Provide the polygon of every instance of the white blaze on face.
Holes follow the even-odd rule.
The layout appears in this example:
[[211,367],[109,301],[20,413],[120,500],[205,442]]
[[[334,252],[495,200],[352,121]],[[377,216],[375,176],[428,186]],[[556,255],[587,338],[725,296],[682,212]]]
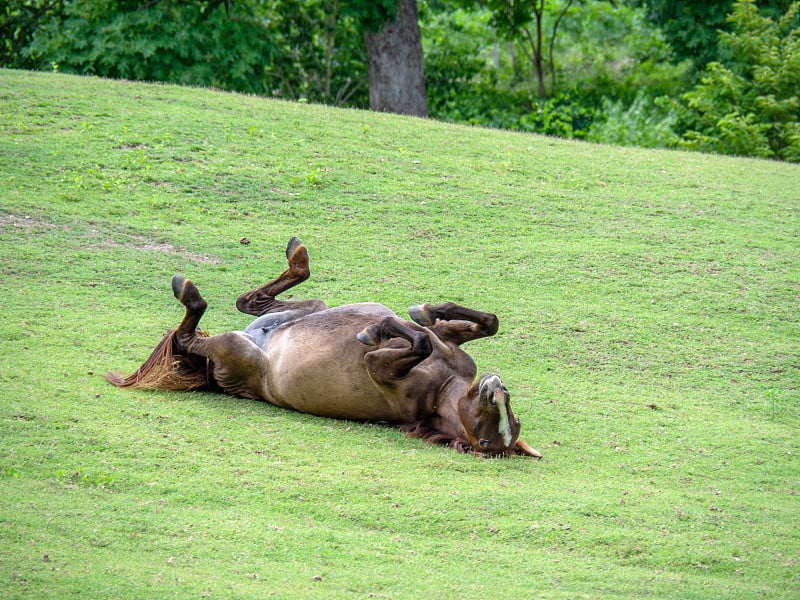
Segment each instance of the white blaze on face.
[[512,439],[512,435],[508,413],[507,400],[506,395],[502,389],[498,388],[495,392],[495,401],[499,411],[499,424],[498,431],[502,437],[505,445],[510,446]]
[[481,386],[481,396],[486,386],[491,386],[492,392],[491,403],[497,406],[499,413],[498,433],[502,436],[504,442],[507,447],[511,445],[513,437],[511,430],[507,402],[507,397],[502,385],[502,382],[497,375],[493,375],[485,380]]

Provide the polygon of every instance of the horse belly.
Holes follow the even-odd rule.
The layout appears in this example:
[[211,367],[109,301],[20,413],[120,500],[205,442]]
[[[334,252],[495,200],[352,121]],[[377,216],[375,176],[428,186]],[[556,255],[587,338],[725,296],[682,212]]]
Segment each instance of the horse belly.
[[299,336],[296,331],[275,332],[266,350],[267,366],[267,390],[268,400],[276,405],[319,416],[347,419],[399,422],[406,420],[405,414],[369,377],[363,360],[367,348],[354,337],[357,332],[327,332],[316,331],[306,336]]

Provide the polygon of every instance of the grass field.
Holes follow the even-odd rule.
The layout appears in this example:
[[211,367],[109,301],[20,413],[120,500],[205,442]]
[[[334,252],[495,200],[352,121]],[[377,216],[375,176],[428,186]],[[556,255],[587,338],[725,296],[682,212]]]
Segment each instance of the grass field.
[[[798,598],[800,591],[800,167],[773,162],[602,146],[196,89],[0,70],[0,598],[16,598]],[[377,299],[402,314],[414,303],[451,300],[499,314],[500,334],[465,346],[483,371],[501,372],[527,441],[546,455],[543,459],[484,460],[412,439],[389,427],[322,419],[222,395],[118,390],[103,381],[106,370],[133,371],[182,313],[169,288],[175,271],[194,279],[210,303],[204,326],[212,333],[245,327],[249,320],[232,306],[235,296],[284,269],[283,248],[289,236],[299,235],[311,252],[312,277],[295,296],[321,298],[331,305]]]

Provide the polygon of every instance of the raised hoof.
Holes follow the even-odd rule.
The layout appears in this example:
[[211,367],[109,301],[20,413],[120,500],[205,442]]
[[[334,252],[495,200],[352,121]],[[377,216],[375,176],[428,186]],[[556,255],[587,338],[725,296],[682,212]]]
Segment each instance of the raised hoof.
[[418,324],[426,327],[430,326],[434,324],[433,320],[429,317],[425,309],[425,305],[417,305],[409,307],[409,314],[412,320]]
[[494,374],[487,374],[481,377],[479,384],[479,398],[482,405],[489,405],[496,406],[498,398],[502,399],[506,393],[505,388],[500,377]]
[[301,241],[296,237],[292,237],[289,241],[286,250],[286,256],[287,260],[291,261],[292,256],[294,255],[298,248],[303,245]]
[[207,303],[202,297],[197,287],[189,280],[176,273],[172,280],[172,288],[176,299],[188,309],[195,311],[203,311],[207,308]]
[[182,301],[183,292],[186,279],[182,276],[178,274],[175,274],[172,279],[172,287],[173,293],[175,297],[178,301]]
[[372,337],[371,332],[372,327],[371,326],[364,329],[356,335],[357,339],[363,344],[369,346],[376,346],[379,341]]

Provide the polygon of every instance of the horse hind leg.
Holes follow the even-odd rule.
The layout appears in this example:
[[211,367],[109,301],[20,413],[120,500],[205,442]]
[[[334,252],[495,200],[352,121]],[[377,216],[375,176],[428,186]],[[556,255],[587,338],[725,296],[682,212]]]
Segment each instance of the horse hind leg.
[[325,308],[325,304],[318,300],[298,301],[280,301],[275,298],[280,294],[310,278],[309,259],[307,249],[298,238],[294,237],[289,240],[286,250],[288,267],[281,275],[269,282],[249,292],[240,295],[236,302],[237,309],[243,313],[258,316],[270,313],[301,308],[306,313],[314,312]]
[[126,377],[116,373],[107,373],[106,380],[118,387],[148,389],[163,389],[181,391],[208,389],[213,388],[208,360],[203,356],[190,352],[195,340],[206,336],[197,327],[207,305],[194,284],[177,274],[172,281],[173,294],[186,308],[186,313],[180,325],[165,335],[145,362],[132,374]]
[[206,361],[209,383],[233,395],[256,399],[263,399],[261,368],[264,358],[263,352],[254,341],[252,337],[244,332],[228,332],[212,336],[205,335],[197,327],[207,305],[196,286],[190,281],[176,275],[173,279],[173,291],[176,297],[187,309],[181,324],[176,329],[174,335],[174,345],[178,351],[189,357],[202,358]]
[[172,288],[175,298],[185,307],[186,311],[180,325],[174,330],[175,342],[180,351],[191,352],[191,347],[198,335],[198,329],[199,323],[207,307],[207,303],[194,283],[180,275],[176,274],[172,280]]

